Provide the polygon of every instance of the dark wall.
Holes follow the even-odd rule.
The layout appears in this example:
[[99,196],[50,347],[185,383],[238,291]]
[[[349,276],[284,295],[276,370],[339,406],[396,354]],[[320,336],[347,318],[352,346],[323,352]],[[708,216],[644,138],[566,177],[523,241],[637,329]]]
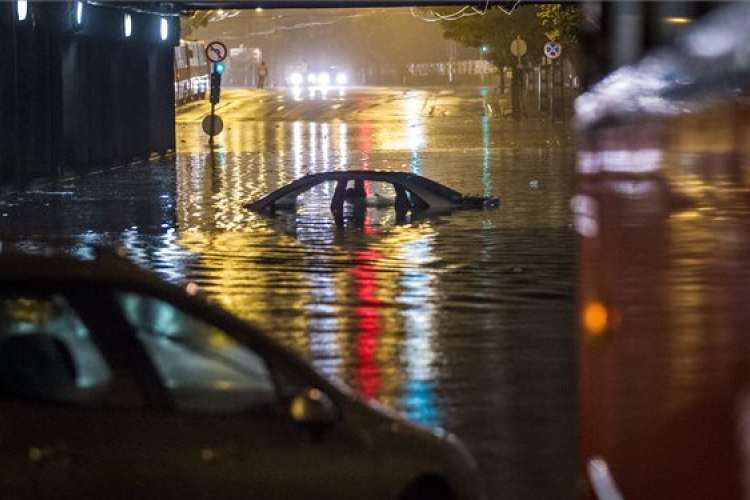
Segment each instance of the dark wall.
[[[174,149],[173,47],[179,42],[179,18],[168,16],[169,38],[160,40],[160,15],[85,4],[81,26],[75,20],[76,2],[30,2],[27,20],[18,21],[15,2],[0,5],[0,113],[0,189],[23,189],[36,180],[53,180],[70,175],[83,174]],[[122,19],[126,12],[132,16],[133,34],[125,39]]]
[[[583,11],[580,43],[584,64],[582,79],[585,86],[595,84],[608,74],[619,67],[636,63],[645,55],[651,51],[674,41],[694,22],[720,6],[725,2],[711,2],[702,0],[686,1],[599,0],[582,2],[581,6]],[[684,22],[675,23],[676,19]]]

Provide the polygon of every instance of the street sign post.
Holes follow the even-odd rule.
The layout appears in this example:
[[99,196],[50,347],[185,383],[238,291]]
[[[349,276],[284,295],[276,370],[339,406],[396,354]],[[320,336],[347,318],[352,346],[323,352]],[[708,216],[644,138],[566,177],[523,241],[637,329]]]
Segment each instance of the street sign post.
[[228,50],[225,44],[218,41],[214,41],[207,44],[205,51],[206,56],[210,62],[214,63],[218,63],[224,60],[227,56]]
[[525,55],[527,51],[527,45],[525,41],[519,36],[511,42],[510,49],[512,55],[518,58],[519,65],[521,57]]
[[512,97],[512,112],[514,120],[521,120],[522,103],[521,94],[521,87],[523,84],[523,66],[520,59],[527,53],[527,43],[518,35],[516,39],[511,42],[510,51],[513,56],[517,57],[518,61],[516,66],[513,70],[512,85],[511,89]]
[[202,123],[202,127],[205,133],[211,136],[220,134],[223,130],[223,121],[220,116],[213,114],[215,115],[208,115],[203,119]]
[[219,102],[220,98],[221,76],[224,70],[224,65],[220,63],[228,56],[228,49],[224,43],[217,41],[213,41],[207,44],[205,51],[206,57],[213,65],[211,76],[211,86],[210,93],[211,111],[210,115],[204,118],[202,125],[204,132],[209,135],[209,144],[213,145],[213,138],[223,130],[223,122],[219,116],[215,115],[215,105]]
[[214,136],[220,134],[223,130],[224,125],[222,120],[220,116],[213,114],[205,116],[202,122],[202,128],[205,133],[209,135],[209,141],[212,145]]
[[549,108],[550,114],[554,121],[563,121],[565,118],[565,108],[564,75],[561,57],[563,49],[562,45],[556,41],[551,41],[546,43],[543,50],[548,62],[547,69],[549,73]]

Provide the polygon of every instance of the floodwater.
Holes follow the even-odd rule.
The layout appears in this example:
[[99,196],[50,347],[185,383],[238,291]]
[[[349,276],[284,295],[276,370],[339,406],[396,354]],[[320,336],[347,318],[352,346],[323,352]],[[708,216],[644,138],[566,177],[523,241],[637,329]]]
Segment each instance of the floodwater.
[[[350,384],[363,398],[376,400],[421,424],[444,427],[460,435],[477,458],[490,498],[550,500],[574,498],[577,457],[574,296],[575,240],[569,203],[573,194],[575,153],[569,128],[532,117],[519,124],[487,111],[488,92],[475,89],[453,92],[370,89],[313,101],[281,91],[232,91],[224,98],[223,118],[228,125],[211,154],[199,125],[203,107],[187,106],[178,117],[176,159],[130,166],[2,199],[0,226],[5,246],[41,247],[49,238],[64,238],[72,251],[86,253],[88,244],[105,242],[123,245],[134,260],[173,281],[194,280],[224,307],[262,327],[270,335],[312,362],[324,374]],[[331,188],[323,186],[304,198],[298,213],[270,218],[250,212],[242,205],[307,173],[350,169],[417,172],[465,194],[499,195],[503,206],[494,210],[470,210],[397,224],[390,209],[370,209],[361,228],[350,222],[337,228],[326,204]]]

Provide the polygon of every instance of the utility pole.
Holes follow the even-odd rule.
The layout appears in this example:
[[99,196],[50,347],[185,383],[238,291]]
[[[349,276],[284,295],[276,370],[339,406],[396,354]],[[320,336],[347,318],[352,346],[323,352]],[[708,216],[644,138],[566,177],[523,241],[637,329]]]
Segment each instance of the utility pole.
[[517,63],[513,70],[512,87],[511,86],[512,98],[512,109],[513,117],[516,121],[521,119],[523,75],[523,66],[521,60],[522,56],[527,52],[527,44],[518,36],[511,43],[510,50],[512,55],[517,57]]

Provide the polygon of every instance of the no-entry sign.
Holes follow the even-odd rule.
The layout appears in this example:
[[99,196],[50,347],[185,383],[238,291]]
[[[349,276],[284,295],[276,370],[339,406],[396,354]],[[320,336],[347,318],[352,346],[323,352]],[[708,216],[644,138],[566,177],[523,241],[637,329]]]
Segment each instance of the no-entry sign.
[[205,52],[207,57],[209,61],[213,63],[217,63],[223,61],[226,57],[228,51],[226,45],[218,41],[214,41],[209,43],[206,47]]

